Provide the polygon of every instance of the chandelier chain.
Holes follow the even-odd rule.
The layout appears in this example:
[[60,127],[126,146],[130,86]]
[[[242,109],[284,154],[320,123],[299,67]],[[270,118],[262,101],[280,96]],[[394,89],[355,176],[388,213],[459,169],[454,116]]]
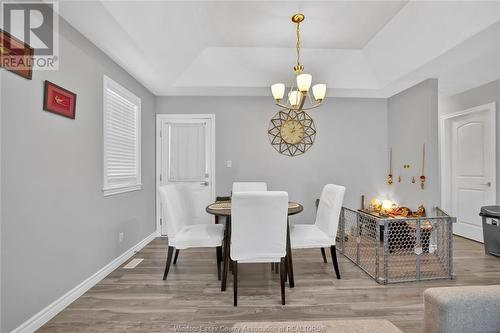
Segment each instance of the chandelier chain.
[[296,32],[296,44],[297,62],[297,66],[299,69],[301,65],[300,64],[300,23],[297,23]]

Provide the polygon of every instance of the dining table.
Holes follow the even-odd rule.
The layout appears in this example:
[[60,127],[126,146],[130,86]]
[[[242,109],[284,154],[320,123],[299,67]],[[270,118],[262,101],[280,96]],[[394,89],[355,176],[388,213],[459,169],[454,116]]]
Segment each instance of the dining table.
[[[226,291],[227,275],[230,257],[229,253],[230,249],[231,229],[231,201],[217,201],[206,206],[206,212],[217,217],[224,217],[226,221],[225,225],[224,234],[223,254],[224,258],[223,265],[223,273],[221,285],[221,290]],[[290,223],[288,218],[287,221],[286,250],[285,264],[286,276],[288,277],[289,287],[294,289],[294,283],[293,264],[290,240]],[[303,211],[303,207],[300,203],[294,202],[288,202],[288,217],[294,215]]]

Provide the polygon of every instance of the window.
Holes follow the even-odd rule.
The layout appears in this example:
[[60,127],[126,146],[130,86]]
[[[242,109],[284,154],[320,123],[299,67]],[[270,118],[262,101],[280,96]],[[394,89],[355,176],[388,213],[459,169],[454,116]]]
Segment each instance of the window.
[[103,109],[104,125],[103,129],[104,147],[104,182],[103,191],[105,196],[137,190],[141,189],[141,133],[140,129],[141,109],[141,100],[136,96],[109,78],[104,75],[103,88],[103,93],[104,105]]

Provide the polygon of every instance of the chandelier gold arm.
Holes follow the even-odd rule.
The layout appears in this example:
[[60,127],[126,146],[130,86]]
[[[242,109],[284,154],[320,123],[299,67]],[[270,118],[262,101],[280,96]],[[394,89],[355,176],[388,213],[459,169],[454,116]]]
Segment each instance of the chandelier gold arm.
[[322,104],[323,100],[319,101],[315,104],[309,107],[304,107],[300,108],[297,106],[298,107],[293,107],[289,105],[287,105],[277,102],[274,104],[284,109],[291,110],[298,112],[305,111],[317,108],[318,107]]
[[[281,103],[279,102],[281,101],[276,101],[276,105],[286,109],[297,111],[297,112],[304,111],[316,108],[320,106],[323,100],[318,100],[316,104],[313,104],[308,92],[301,92],[301,97],[300,101],[297,106],[286,105]],[[309,96],[311,106],[306,108],[304,108],[305,102],[308,97]]]

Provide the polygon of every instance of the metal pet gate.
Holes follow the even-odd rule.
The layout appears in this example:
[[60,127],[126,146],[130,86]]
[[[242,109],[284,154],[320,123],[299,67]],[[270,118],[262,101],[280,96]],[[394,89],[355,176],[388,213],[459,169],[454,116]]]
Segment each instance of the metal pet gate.
[[338,235],[339,250],[349,259],[379,283],[384,284],[390,283],[452,278],[452,225],[456,220],[437,207],[435,208],[436,216],[432,217],[404,218],[380,218],[376,216],[344,207],[342,210]]

